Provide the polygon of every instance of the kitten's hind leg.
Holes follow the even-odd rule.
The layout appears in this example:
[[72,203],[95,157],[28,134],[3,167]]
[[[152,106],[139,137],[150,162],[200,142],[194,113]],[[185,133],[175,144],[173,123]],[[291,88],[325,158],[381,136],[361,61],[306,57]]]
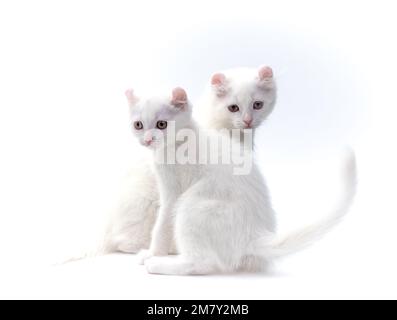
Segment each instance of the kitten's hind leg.
[[189,261],[188,259],[184,259],[180,256],[176,256],[174,257],[152,257],[145,261],[145,265],[147,269],[148,273],[152,274],[171,275],[205,275],[215,273],[218,271],[215,265],[204,260],[197,262]]

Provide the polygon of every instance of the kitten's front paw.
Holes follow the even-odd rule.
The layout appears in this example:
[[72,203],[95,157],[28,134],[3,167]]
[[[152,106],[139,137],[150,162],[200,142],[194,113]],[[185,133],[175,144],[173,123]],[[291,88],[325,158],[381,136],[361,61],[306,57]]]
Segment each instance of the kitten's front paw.
[[161,274],[159,267],[161,268],[162,263],[164,258],[162,257],[152,257],[145,260],[144,264],[148,273],[151,274]]
[[146,260],[152,257],[153,257],[153,255],[150,250],[142,250],[138,253],[137,258],[139,259],[137,260],[139,265],[144,265]]

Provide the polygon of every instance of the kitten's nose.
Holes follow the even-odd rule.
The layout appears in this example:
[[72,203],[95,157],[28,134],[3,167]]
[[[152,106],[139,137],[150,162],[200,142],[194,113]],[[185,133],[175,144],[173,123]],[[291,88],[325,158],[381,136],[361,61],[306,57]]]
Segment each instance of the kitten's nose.
[[145,139],[144,142],[146,146],[150,146],[153,142],[155,140],[151,139]]
[[252,118],[250,119],[244,119],[243,121],[246,125],[247,127],[251,127],[252,123],[253,123],[253,119]]
[[253,123],[253,119],[252,116],[251,116],[247,114],[246,114],[243,119],[243,121],[246,125],[247,127],[251,127],[252,123]]

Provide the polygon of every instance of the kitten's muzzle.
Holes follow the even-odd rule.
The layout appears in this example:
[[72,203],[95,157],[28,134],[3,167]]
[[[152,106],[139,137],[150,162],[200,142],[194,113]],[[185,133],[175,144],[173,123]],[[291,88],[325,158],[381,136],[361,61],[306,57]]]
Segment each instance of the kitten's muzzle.
[[143,141],[143,144],[146,146],[150,146],[154,143],[154,139],[147,139]]
[[251,125],[253,125],[253,121],[252,119],[250,120],[245,120],[243,121],[246,129],[250,129],[254,126]]

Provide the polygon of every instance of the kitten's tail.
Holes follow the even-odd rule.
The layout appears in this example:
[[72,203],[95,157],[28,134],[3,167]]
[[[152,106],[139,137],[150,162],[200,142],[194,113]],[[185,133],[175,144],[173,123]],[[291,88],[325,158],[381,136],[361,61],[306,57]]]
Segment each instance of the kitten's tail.
[[106,255],[112,253],[117,252],[116,248],[108,242],[106,238],[105,239],[105,240],[96,247],[82,252],[78,254],[73,255],[68,258],[60,260],[54,263],[54,266],[58,266],[86,259],[98,257]]
[[259,240],[254,246],[257,253],[259,251],[261,255],[267,259],[274,259],[288,255],[304,249],[326,234],[341,221],[341,220],[348,211],[352,203],[356,193],[357,178],[356,161],[354,151],[349,148],[346,153],[345,159],[342,172],[344,184],[344,191],[338,206],[333,212],[323,219],[313,224],[292,232],[286,235],[277,235],[272,238],[266,237]]

